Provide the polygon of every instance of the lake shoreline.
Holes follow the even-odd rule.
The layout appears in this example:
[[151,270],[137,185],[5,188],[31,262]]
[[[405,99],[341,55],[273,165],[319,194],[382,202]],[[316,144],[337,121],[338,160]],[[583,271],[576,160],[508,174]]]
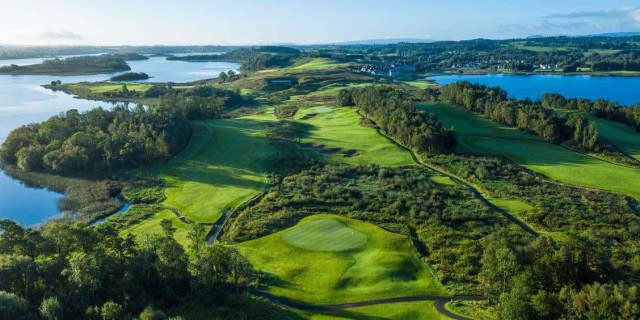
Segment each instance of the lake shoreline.
[[465,70],[459,73],[445,73],[449,71],[444,71],[443,73],[427,72],[420,74],[424,77],[449,76],[459,75],[462,76],[487,75],[513,75],[530,76],[543,75],[566,76],[582,76],[605,77],[612,77],[633,78],[640,77],[640,71],[636,72],[628,73],[602,72],[572,72],[568,73],[560,72],[505,72],[486,70],[480,70],[476,71],[472,70]]

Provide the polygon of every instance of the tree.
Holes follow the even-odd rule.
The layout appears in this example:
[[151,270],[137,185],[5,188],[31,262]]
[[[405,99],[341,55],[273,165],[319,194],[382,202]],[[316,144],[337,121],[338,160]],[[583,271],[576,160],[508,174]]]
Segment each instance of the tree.
[[189,247],[194,254],[198,255],[200,252],[202,247],[205,243],[206,239],[206,230],[204,225],[200,223],[196,223],[192,228],[187,234],[187,238],[192,242],[189,245]]
[[221,83],[223,83],[227,81],[228,77],[227,73],[223,72],[220,72],[219,74],[218,81]]
[[497,301],[499,296],[508,292],[513,284],[511,280],[516,275],[519,270],[519,266],[516,255],[511,248],[502,241],[494,241],[488,245],[484,252],[482,260],[481,278],[485,286],[488,295],[490,299]]
[[154,309],[152,306],[147,306],[138,317],[139,320],[161,320],[168,319],[166,315],[163,311]]
[[5,319],[23,320],[29,319],[31,315],[28,302],[24,299],[12,293],[8,293],[4,291],[0,291],[0,316]]
[[103,320],[119,320],[123,319],[124,315],[123,307],[119,304],[112,301],[105,302],[101,309],[101,313]]
[[63,308],[59,300],[55,297],[49,297],[51,298],[44,299],[41,304],[39,310],[42,316],[43,316],[49,320],[62,320],[63,314]]
[[173,236],[176,230],[176,228],[172,226],[172,221],[168,219],[162,219],[160,223],[162,229],[164,233],[167,238],[173,238]]

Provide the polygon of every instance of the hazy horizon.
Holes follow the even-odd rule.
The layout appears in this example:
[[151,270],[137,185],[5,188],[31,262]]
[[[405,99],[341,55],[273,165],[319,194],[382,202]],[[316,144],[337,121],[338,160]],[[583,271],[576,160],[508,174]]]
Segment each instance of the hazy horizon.
[[613,0],[606,3],[595,1],[556,1],[518,2],[490,1],[480,4],[467,0],[450,3],[411,0],[398,3],[377,0],[373,1],[355,0],[347,2],[331,0],[321,2],[284,0],[266,1],[236,1],[232,2],[188,0],[177,2],[164,0],[127,2],[122,0],[98,3],[75,0],[62,0],[54,3],[42,0],[23,2],[0,0],[3,7],[3,18],[0,22],[0,43],[7,45],[86,45],[95,46],[128,45],[204,45],[323,44],[375,39],[389,39],[404,38],[434,40],[459,40],[479,38],[500,39],[521,38],[533,35],[551,36],[558,35],[578,35],[640,31],[640,7],[630,5],[630,1]]

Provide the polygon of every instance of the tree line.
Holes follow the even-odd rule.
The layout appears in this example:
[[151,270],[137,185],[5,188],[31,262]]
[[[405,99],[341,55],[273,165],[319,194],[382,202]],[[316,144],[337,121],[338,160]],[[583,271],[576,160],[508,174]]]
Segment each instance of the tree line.
[[507,92],[499,87],[489,87],[464,81],[444,85],[441,91],[440,99],[444,102],[460,105],[473,112],[484,115],[493,121],[510,127],[514,127],[533,134],[553,143],[571,142],[577,146],[589,150],[594,150],[599,147],[598,140],[599,134],[596,124],[576,114],[566,115],[559,115],[544,106],[539,102],[528,99],[519,100],[507,98]]
[[548,108],[593,113],[596,117],[622,123],[640,132],[640,102],[633,106],[623,106],[616,103],[604,99],[600,99],[593,101],[581,98],[577,99],[567,99],[561,95],[553,93],[548,93],[542,95],[542,105]]
[[363,114],[376,122],[382,132],[396,139],[401,143],[421,153],[428,153],[433,154],[453,151],[458,144],[452,130],[444,127],[437,117],[432,113],[427,113],[417,109],[413,104],[413,100],[410,94],[405,91],[386,86],[369,86],[371,87],[342,89],[339,93],[337,99],[340,106],[354,106]]
[[41,229],[24,228],[9,220],[0,220],[0,316],[4,319],[89,319],[94,320],[147,319],[181,319],[188,314],[191,319],[214,318],[256,318],[279,310],[272,306],[264,307],[259,300],[232,294],[259,282],[265,276],[253,269],[246,259],[234,250],[223,246],[208,246],[205,239],[207,231],[203,225],[194,225],[187,235],[191,243],[186,251],[173,237],[175,230],[170,220],[161,220],[162,233],[122,237],[110,226],[89,227],[83,223],[70,224],[58,223],[50,224]]
[[5,164],[14,165],[24,171],[37,171],[59,173],[100,172],[108,171],[112,169],[132,167],[164,159],[175,152],[185,144],[189,135],[189,120],[219,118],[224,108],[243,102],[238,92],[204,86],[200,86],[179,92],[167,87],[156,89],[164,96],[157,105],[146,107],[139,105],[133,108],[117,106],[110,110],[98,108],[81,113],[76,110],[71,110],[51,118],[41,123],[26,125],[12,131],[7,138],[0,149],[0,158]]
[[9,74],[49,74],[53,75],[80,74],[86,74],[109,73],[123,71],[127,71],[131,69],[127,63],[122,57],[115,55],[100,55],[98,56],[89,56],[71,57],[64,59],[53,59],[45,60],[39,64],[22,66],[12,65],[0,67],[0,73]]

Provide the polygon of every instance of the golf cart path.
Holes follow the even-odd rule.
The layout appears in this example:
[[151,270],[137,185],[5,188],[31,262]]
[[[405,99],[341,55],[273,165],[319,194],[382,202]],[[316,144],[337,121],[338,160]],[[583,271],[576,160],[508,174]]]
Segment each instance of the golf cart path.
[[435,306],[438,312],[450,318],[458,320],[470,320],[469,318],[463,317],[452,313],[445,308],[445,303],[452,301],[481,301],[486,299],[482,297],[470,296],[455,296],[451,297],[443,296],[417,296],[380,299],[342,304],[328,305],[311,305],[299,302],[283,297],[260,291],[250,291],[251,295],[264,298],[276,303],[304,311],[328,311],[384,304],[407,302],[435,301]]
[[[495,211],[501,214],[510,221],[518,226],[526,232],[538,238],[538,233],[526,224],[496,205],[491,202],[481,194],[481,192],[470,184],[452,175],[434,167],[427,165],[418,159],[413,150],[399,143],[392,138],[384,134],[376,123],[376,132],[390,141],[394,144],[408,151],[416,164],[437,173],[447,177],[452,180],[464,186],[473,193],[476,198]],[[366,118],[357,109],[356,112],[359,116]]]

